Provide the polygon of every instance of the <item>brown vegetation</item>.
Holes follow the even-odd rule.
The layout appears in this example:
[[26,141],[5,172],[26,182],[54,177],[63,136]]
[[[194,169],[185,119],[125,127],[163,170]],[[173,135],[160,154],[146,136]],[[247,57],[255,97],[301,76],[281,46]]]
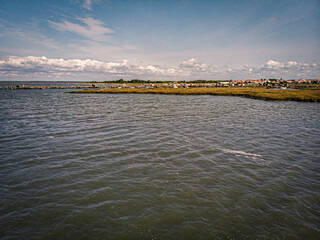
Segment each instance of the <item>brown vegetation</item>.
[[98,89],[75,91],[70,93],[80,93],[109,94],[157,94],[180,95],[210,95],[233,96],[247,97],[249,98],[265,100],[282,101],[295,101],[316,102],[320,102],[320,89],[307,89],[299,90],[277,89],[255,88],[247,88],[231,87],[227,88],[223,87],[219,87],[215,88],[165,88],[143,89],[132,88],[110,89]]

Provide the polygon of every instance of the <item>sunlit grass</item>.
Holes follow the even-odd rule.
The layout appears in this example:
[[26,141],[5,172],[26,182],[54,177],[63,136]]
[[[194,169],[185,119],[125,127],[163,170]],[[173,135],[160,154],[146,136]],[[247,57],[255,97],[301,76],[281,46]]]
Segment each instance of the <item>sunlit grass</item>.
[[320,89],[305,89],[299,90],[277,89],[256,88],[227,87],[216,87],[212,88],[165,88],[143,89],[130,88],[112,89],[98,89],[75,91],[71,93],[93,93],[104,94],[102,93],[111,94],[158,94],[181,95],[210,95],[233,96],[238,96],[252,98],[257,99],[279,101],[299,101],[316,102],[320,102]]

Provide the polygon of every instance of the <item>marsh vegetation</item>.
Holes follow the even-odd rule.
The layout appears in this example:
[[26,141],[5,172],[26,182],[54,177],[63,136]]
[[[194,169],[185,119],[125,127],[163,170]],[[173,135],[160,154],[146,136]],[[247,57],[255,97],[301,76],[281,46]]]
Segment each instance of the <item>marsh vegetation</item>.
[[204,87],[194,88],[167,88],[162,87],[158,88],[150,88],[146,89],[130,88],[104,89],[95,89],[76,91],[70,93],[77,93],[108,94],[157,94],[180,95],[210,95],[233,96],[247,97],[249,98],[265,100],[282,101],[295,101],[316,102],[320,102],[320,88],[312,89],[291,90],[287,89],[270,89],[264,88],[242,87],[243,88],[235,87],[224,87],[208,88]]

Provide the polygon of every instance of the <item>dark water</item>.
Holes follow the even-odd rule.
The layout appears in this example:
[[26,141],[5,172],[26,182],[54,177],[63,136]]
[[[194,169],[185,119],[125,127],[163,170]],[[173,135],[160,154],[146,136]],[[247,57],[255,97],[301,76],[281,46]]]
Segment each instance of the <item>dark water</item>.
[[[82,87],[84,88],[91,87],[92,84],[87,82],[79,82],[53,81],[47,82],[49,81],[27,81],[29,82],[23,81],[0,81],[0,90],[7,89],[5,88],[18,86],[21,87],[65,87],[63,88],[70,87]],[[107,83],[100,83],[97,85],[101,88],[108,88],[112,86],[111,84]]]
[[0,88],[4,88],[17,86],[21,86],[23,85],[27,87],[34,87],[38,86],[42,87],[46,86],[50,87],[65,86],[80,86],[91,85],[84,82],[76,82],[54,81],[50,82],[40,81],[30,81],[26,82],[20,81],[0,81]]
[[65,94],[66,90],[2,90],[0,97],[0,238],[5,239],[320,239],[320,172],[320,103],[270,102],[234,97],[200,96],[130,95],[77,95]]

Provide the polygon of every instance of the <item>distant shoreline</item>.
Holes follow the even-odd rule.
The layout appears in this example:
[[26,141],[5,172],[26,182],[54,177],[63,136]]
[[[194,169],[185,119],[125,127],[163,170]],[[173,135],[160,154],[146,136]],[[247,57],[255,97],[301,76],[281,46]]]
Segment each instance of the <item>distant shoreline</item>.
[[320,88],[314,89],[304,89],[298,90],[278,89],[257,88],[249,87],[225,87],[207,88],[203,87],[195,88],[164,88],[162,87],[160,88],[141,89],[133,88],[105,89],[89,89],[70,92],[70,93],[75,94],[153,94],[176,95],[205,95],[228,96],[236,96],[249,98],[262,100],[277,101],[289,101],[312,102],[320,102]]

